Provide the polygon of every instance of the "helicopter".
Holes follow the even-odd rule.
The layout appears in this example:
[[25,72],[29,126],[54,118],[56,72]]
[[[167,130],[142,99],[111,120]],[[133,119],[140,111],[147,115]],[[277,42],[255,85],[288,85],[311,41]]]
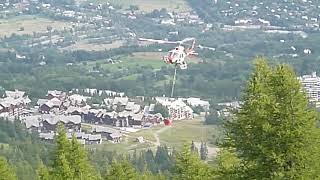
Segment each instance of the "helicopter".
[[[176,66],[179,66],[181,70],[187,69],[187,64],[185,60],[186,57],[193,55],[197,55],[199,54],[195,52],[195,38],[185,38],[184,40],[180,41],[175,41],[161,40],[149,39],[143,38],[139,38],[140,41],[157,42],[155,43],[164,44],[179,44],[175,48],[169,51],[167,55],[163,57],[163,61],[168,64],[172,64]],[[187,46],[186,43],[188,42],[192,42],[191,46],[189,47],[185,47]]]
[[[138,41],[143,41],[152,42],[160,44],[178,44],[175,48],[169,51],[167,55],[163,57],[164,62],[168,64],[172,64],[175,65],[175,69],[173,77],[171,95],[172,98],[173,96],[176,78],[177,70],[178,65],[182,70],[187,69],[187,65],[186,60],[185,62],[186,57],[193,55],[197,55],[199,54],[195,52],[195,47],[196,39],[194,38],[186,38],[180,41],[168,41],[168,39],[162,40],[139,38]],[[205,49],[213,51],[217,50],[215,48],[203,46],[199,44],[197,47],[201,49]],[[188,47],[187,42],[192,42],[191,46]]]

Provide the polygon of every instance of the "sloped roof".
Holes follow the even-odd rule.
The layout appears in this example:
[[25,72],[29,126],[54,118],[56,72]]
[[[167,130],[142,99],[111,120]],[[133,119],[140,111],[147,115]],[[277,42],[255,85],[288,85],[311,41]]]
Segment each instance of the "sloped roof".
[[56,97],[62,95],[62,91],[54,90],[49,90],[47,94],[47,95],[51,95]]
[[53,140],[55,135],[55,133],[40,133],[39,136],[41,139],[49,140]]
[[22,98],[25,94],[25,92],[23,91],[16,90],[14,91],[5,91],[6,96],[9,97],[16,99],[17,98]]
[[42,117],[42,119],[52,125],[56,125],[59,122],[67,123],[71,122],[75,124],[80,124],[81,122],[81,116],[77,115],[68,116],[62,115],[53,116],[55,115],[49,115],[43,114]]
[[45,103],[48,107],[60,106],[62,103],[59,99],[55,97],[55,98],[52,99]]
[[122,134],[120,133],[114,133],[110,134],[110,137],[113,138],[118,138],[122,137]]
[[131,117],[136,121],[142,121],[144,115],[139,113],[140,114],[135,114]]
[[127,98],[129,97],[115,97],[114,102],[113,100],[113,105],[117,105],[118,103],[122,105],[127,105],[129,99]]
[[40,106],[48,102],[50,100],[46,99],[38,99],[37,104],[38,105]]
[[81,122],[81,116],[77,115],[67,116],[63,115],[59,115],[54,117],[56,119],[58,119],[57,122],[61,121],[65,123],[67,123],[71,122],[75,124],[80,124]]
[[118,117],[126,117],[133,116],[134,112],[133,114],[131,111],[123,111],[118,113]]
[[132,111],[135,113],[136,113],[140,112],[141,108],[142,107],[138,104],[135,104]]
[[94,132],[99,133],[111,133],[109,134],[114,133],[118,132],[118,130],[112,128],[100,126],[96,126],[93,128]]
[[41,115],[35,115],[33,116],[28,116],[24,117],[25,122],[27,130],[28,129],[32,127],[39,127],[40,123]]
[[118,113],[114,111],[110,112],[108,112],[104,115],[106,116],[106,115],[112,118],[116,118],[118,115]]
[[101,140],[102,138],[101,134],[97,134],[95,135],[89,134],[88,137],[89,142],[90,141]]
[[78,94],[74,94],[70,96],[69,95],[69,99],[72,101],[82,102],[82,101],[86,102],[87,99],[88,98]]
[[135,103],[133,102],[128,102],[126,105],[125,109],[130,111],[133,110]]

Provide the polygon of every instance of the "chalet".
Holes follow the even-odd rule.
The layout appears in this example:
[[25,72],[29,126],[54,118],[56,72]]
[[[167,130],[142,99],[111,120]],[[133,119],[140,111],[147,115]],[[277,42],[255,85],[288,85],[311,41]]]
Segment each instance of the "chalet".
[[129,100],[128,97],[115,97],[113,101],[113,105],[119,105],[125,107],[127,104]]
[[117,133],[118,133],[118,130],[115,130],[115,129],[103,126],[94,126],[92,130],[93,134],[99,134],[103,137],[102,138],[106,139],[110,139],[110,134]]
[[25,99],[26,98],[19,98],[15,99],[11,97],[7,97],[3,99],[0,99],[0,105],[1,113],[7,112],[10,116],[19,116],[23,108],[25,108],[28,103],[31,102],[29,98]]
[[100,134],[86,134],[84,138],[85,139],[85,143],[88,144],[92,145],[93,144],[101,144],[102,142],[102,138]]
[[55,97],[49,100],[45,103],[40,106],[39,107],[39,112],[44,113],[48,113],[53,109],[60,109],[61,105],[62,105],[62,101]]
[[70,115],[77,115],[84,116],[84,115],[89,113],[89,108],[91,108],[86,106],[84,107],[78,107],[70,106],[66,109],[65,114]]
[[133,115],[130,121],[130,125],[135,126],[141,126],[142,124],[144,115],[141,113],[137,114],[133,114]]
[[106,124],[111,125],[115,122],[118,115],[119,114],[114,111],[111,112],[107,112],[104,116],[103,122]]
[[159,124],[162,120],[163,122],[163,116],[159,113],[155,114],[145,114],[143,117],[143,121],[144,125],[146,123],[150,123],[154,125],[155,124]]
[[46,99],[38,99],[37,104],[39,107],[48,102],[50,100]]
[[22,120],[25,124],[26,128],[31,131],[37,132],[38,131],[41,124],[41,115],[35,115],[33,116],[28,116],[23,118]]
[[54,90],[52,91],[48,91],[47,96],[47,97],[50,101],[51,99],[56,98],[60,100],[64,99],[66,95],[67,94],[61,91]]
[[68,97],[69,101],[70,99],[71,105],[78,107],[76,106],[78,106],[82,107],[86,105],[87,97],[82,96],[77,94],[74,94]]
[[81,116],[76,115],[68,116],[62,115],[57,116],[56,117],[58,120],[58,122],[62,122],[68,130],[73,130],[71,131],[79,132],[81,129]]
[[43,123],[42,132],[48,132],[55,131],[57,127],[58,123],[63,123],[66,129],[68,129],[68,131],[79,132],[81,129],[81,117],[77,115],[71,116],[59,115],[57,116],[48,114],[44,114],[42,115]]
[[112,133],[112,135],[111,133],[109,137],[110,137],[109,141],[110,140],[115,143],[120,143],[121,142],[122,134],[120,133]]
[[128,127],[130,126],[129,121],[130,118],[133,117],[133,113],[130,111],[121,111],[123,112],[119,112],[117,118],[113,124],[118,127]]
[[6,97],[9,97],[14,99],[23,98],[25,96],[25,92],[17,90],[13,91],[5,91]]

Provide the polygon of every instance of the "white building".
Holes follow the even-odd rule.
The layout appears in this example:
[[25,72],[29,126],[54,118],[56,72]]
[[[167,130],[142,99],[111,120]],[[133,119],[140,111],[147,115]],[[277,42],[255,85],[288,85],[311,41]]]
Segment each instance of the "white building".
[[316,102],[320,101],[320,77],[317,76],[316,72],[314,72],[310,75],[305,75],[301,77],[298,77],[298,79],[302,84],[302,85],[305,90],[310,101],[311,102]]
[[180,99],[175,99],[164,97],[157,97],[155,98],[157,102],[158,103],[164,106],[168,109],[170,118],[174,120],[191,119],[193,118],[193,111],[191,107],[190,107]]
[[207,101],[202,100],[199,98],[188,98],[186,101],[188,102],[186,103],[193,107],[197,107],[199,106],[203,108],[205,110],[209,110],[210,106],[210,103]]

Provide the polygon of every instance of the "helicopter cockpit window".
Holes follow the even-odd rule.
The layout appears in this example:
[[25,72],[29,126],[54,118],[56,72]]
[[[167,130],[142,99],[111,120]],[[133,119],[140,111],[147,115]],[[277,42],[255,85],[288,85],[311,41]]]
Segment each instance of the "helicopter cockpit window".
[[169,56],[172,57],[177,57],[178,55],[178,53],[174,52],[169,52]]

